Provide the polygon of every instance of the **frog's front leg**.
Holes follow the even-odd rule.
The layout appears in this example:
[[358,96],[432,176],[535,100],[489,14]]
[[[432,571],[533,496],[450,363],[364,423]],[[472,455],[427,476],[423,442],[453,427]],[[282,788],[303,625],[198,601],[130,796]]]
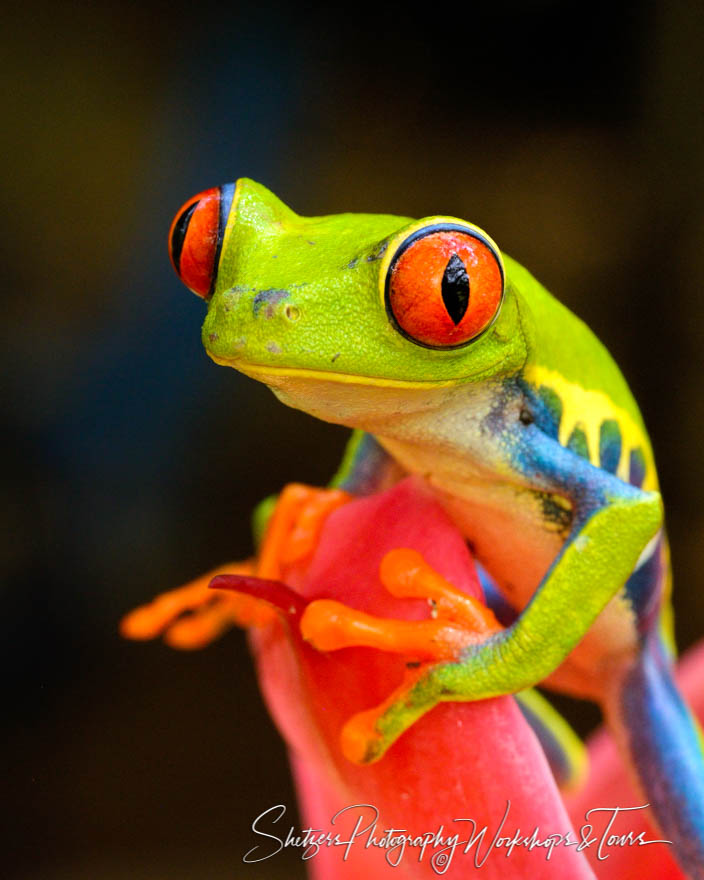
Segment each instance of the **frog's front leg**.
[[[510,433],[505,439],[512,466],[528,487],[562,494],[570,503],[573,514],[572,527],[567,541],[525,609],[510,627],[457,647],[452,658],[440,652],[435,655],[437,662],[427,665],[422,674],[407,681],[391,700],[360,721],[368,741],[358,756],[364,760],[376,760],[418,718],[440,701],[475,700],[521,691],[540,682],[553,672],[584,636],[602,610],[623,585],[636,566],[641,553],[663,524],[660,494],[642,491],[595,467],[533,426],[524,426],[524,431]],[[323,648],[326,628],[323,614],[307,637],[316,645]],[[383,623],[381,624],[378,647],[382,646]]]

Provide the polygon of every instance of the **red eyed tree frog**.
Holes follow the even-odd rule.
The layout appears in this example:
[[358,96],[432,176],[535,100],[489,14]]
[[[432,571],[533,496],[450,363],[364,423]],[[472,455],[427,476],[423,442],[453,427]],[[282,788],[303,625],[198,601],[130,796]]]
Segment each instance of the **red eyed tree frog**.
[[[704,770],[699,732],[673,682],[669,560],[653,454],[639,410],[617,366],[594,334],[476,226],[456,217],[432,216],[418,221],[396,216],[353,214],[308,218],[298,216],[260,184],[245,179],[203,192],[183,205],[169,233],[172,262],[183,283],[209,303],[201,338],[211,359],[267,384],[282,402],[318,417],[356,429],[333,485],[352,494],[373,492],[407,472],[422,476],[462,531],[483,569],[487,600],[505,627],[467,645],[455,658],[430,665],[398,700],[386,702],[372,721],[360,760],[374,760],[423,713],[442,700],[477,700],[506,693],[523,694],[527,715],[543,738],[549,738],[550,716],[537,713],[527,690],[538,683],[600,703],[663,833],[692,877],[704,878]],[[327,625],[323,615],[306,637],[324,647]],[[560,733],[554,763],[571,764],[570,748],[559,751]]]

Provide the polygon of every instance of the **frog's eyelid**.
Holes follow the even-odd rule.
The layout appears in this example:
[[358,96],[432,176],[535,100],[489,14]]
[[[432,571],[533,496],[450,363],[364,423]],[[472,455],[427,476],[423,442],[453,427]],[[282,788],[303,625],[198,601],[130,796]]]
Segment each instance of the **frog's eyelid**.
[[493,253],[500,270],[503,284],[505,284],[505,276],[502,256],[498,247],[491,237],[478,227],[471,224],[450,220],[432,220],[409,232],[407,236],[401,240],[391,255],[386,270],[387,279],[394,265],[406,250],[418,240],[436,232],[452,231],[465,233],[480,241]]
[[234,198],[236,187],[236,183],[227,183],[219,187],[220,192],[218,222],[218,230],[211,286],[208,295],[209,298],[214,292],[218,274],[218,268],[228,221]]

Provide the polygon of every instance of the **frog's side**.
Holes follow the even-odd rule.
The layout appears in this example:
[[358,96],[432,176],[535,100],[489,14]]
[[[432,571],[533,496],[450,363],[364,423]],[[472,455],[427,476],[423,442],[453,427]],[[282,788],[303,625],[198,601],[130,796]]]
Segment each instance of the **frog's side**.
[[202,339],[211,358],[266,383],[282,401],[318,417],[359,429],[336,483],[355,492],[372,491],[395,468],[423,475],[469,540],[476,555],[515,612],[511,626],[432,675],[378,721],[386,746],[437,699],[475,699],[522,690],[548,678],[552,686],[600,701],[631,760],[664,834],[676,842],[680,859],[692,876],[704,877],[704,774],[697,731],[671,680],[665,626],[669,571],[653,455],[639,411],[616,365],[594,335],[476,227],[454,218],[434,217],[418,222],[392,216],[358,215],[300,218],[260,185],[244,180],[206,193],[186,205],[171,231],[175,265],[186,284],[210,301]]

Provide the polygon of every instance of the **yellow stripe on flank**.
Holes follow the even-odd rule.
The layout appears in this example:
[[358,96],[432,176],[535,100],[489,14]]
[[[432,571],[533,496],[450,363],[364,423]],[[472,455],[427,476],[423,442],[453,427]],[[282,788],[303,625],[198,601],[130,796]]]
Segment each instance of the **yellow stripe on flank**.
[[566,446],[574,428],[582,428],[587,439],[590,463],[600,467],[599,454],[601,424],[607,420],[617,421],[622,439],[620,457],[616,475],[627,483],[629,479],[631,451],[640,448],[645,458],[645,475],[642,488],[655,491],[658,487],[653,455],[648,438],[642,428],[629,412],[615,404],[606,393],[596,390],[588,390],[565,379],[560,373],[538,365],[530,365],[525,372],[526,379],[537,388],[545,386],[553,390],[560,398],[562,405],[562,414],[559,426],[558,438],[561,445]]
[[218,364],[232,367],[248,376],[268,384],[267,377],[276,377],[296,379],[310,379],[318,381],[329,381],[338,383],[389,388],[410,389],[427,389],[441,387],[449,387],[458,384],[458,380],[426,381],[418,381],[400,380],[306,369],[266,366],[244,363],[235,358],[218,357],[208,352],[209,356]]

